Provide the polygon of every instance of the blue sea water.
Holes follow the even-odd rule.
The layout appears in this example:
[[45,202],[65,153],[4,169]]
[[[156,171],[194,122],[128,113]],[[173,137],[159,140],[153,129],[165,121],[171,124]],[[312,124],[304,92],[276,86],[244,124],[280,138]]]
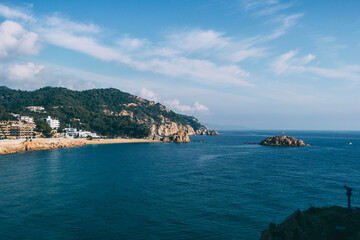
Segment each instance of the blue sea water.
[[346,206],[345,184],[354,188],[353,197],[353,206],[360,206],[360,132],[293,131],[286,134],[303,140],[312,145],[308,147],[291,148],[269,147],[257,145],[245,145],[244,142],[259,142],[269,136],[281,133],[276,131],[251,131],[233,132],[229,131],[213,137],[200,136],[192,137],[193,144],[175,144],[165,143],[90,145],[84,147],[30,152],[0,156],[0,239],[175,239],[259,239],[261,230],[265,230],[270,222],[278,223],[298,208],[304,210],[311,206],[328,206],[335,205]]

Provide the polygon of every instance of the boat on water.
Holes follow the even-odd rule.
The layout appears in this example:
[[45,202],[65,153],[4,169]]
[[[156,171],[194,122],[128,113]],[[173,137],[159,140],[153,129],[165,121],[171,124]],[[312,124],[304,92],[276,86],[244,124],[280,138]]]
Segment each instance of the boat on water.
[[352,142],[348,142],[348,145],[352,145]]

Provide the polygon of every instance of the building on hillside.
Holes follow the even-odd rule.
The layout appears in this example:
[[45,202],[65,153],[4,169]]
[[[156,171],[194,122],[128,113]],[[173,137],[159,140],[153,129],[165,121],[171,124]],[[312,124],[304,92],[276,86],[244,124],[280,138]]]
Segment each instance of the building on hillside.
[[95,138],[99,138],[99,136],[95,133],[93,133],[89,131],[78,130],[75,128],[67,127],[69,128],[64,128],[65,136],[67,138],[85,138],[90,137]]
[[4,139],[11,138],[31,138],[35,136],[36,134],[35,130],[36,126],[34,123],[25,123],[18,121],[0,121],[0,138]]
[[25,108],[27,109],[34,112],[44,112],[45,110],[46,109],[42,106],[29,106]]
[[52,129],[58,129],[60,126],[60,121],[56,119],[52,119],[51,116],[46,117],[48,118],[44,118],[44,119]]
[[29,116],[21,116],[20,114],[16,114],[12,113],[10,114],[18,120],[29,123],[34,123],[34,118]]
[[11,126],[14,121],[0,121],[0,137],[1,139],[5,139],[9,137],[11,134]]
[[20,121],[23,121],[29,123],[34,123],[34,118],[27,116],[20,116]]
[[10,134],[12,137],[21,138],[27,138],[32,137],[36,134],[34,130],[35,130],[36,126],[34,123],[26,123],[18,122],[14,124],[12,124]]

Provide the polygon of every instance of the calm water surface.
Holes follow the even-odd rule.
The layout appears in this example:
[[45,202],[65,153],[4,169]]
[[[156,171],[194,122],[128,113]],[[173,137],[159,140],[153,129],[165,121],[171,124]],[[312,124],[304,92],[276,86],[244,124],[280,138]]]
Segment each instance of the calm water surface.
[[[279,222],[298,208],[304,210],[310,206],[346,205],[346,198],[343,184],[354,187],[353,200],[354,205],[360,206],[360,132],[286,132],[286,134],[302,139],[311,144],[311,147],[291,148],[267,147],[256,145],[245,145],[244,142],[259,142],[268,136],[281,133],[273,131],[247,131],[245,132],[223,132],[222,136],[206,137],[202,136],[192,137],[193,141],[206,141],[187,144],[165,144],[167,143],[95,145],[76,148],[32,152],[0,156],[0,239],[183,239],[259,239],[261,230],[265,230],[270,222]],[[348,140],[352,142],[351,146],[347,145]]]

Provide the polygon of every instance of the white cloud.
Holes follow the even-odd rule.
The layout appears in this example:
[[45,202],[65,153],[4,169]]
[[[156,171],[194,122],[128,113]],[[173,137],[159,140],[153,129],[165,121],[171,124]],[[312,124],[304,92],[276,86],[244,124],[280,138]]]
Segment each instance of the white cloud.
[[194,105],[194,109],[197,111],[204,112],[208,112],[209,110],[209,108],[207,106],[200,104],[197,100]]
[[17,9],[14,8],[10,8],[2,4],[0,4],[0,16],[4,17],[8,19],[15,19],[28,20],[32,21],[35,19],[30,15],[26,14],[24,11]]
[[245,59],[252,57],[260,57],[265,55],[265,49],[263,48],[251,48],[249,49],[245,49],[237,51],[232,54],[229,54],[229,59],[230,59],[234,62],[239,62]]
[[[53,24],[44,24],[38,27],[38,31],[45,40],[51,44],[81,52],[102,60],[111,61],[129,66],[138,70],[154,72],[168,76],[177,77],[187,77],[193,80],[200,81],[204,83],[211,83],[232,84],[246,86],[253,86],[246,79],[250,74],[235,65],[221,65],[209,60],[202,60],[195,58],[189,58],[181,55],[179,50],[194,50],[198,47],[208,48],[223,47],[226,45],[225,38],[220,38],[221,34],[211,31],[200,31],[192,32],[187,36],[188,42],[185,47],[181,47],[180,42],[176,42],[174,35],[170,38],[175,42],[166,42],[165,47],[153,45],[146,39],[139,39],[127,37],[119,40],[117,46],[106,46],[98,42],[96,38],[88,34],[93,29],[92,25],[87,26],[80,23],[74,25],[77,27],[66,26],[73,23],[68,20],[57,17],[52,19]],[[191,41],[191,36],[196,37],[192,43]],[[211,38],[210,41],[206,41],[207,36]],[[172,50],[176,44],[178,47]],[[143,49],[146,44],[147,48]],[[185,36],[183,33],[179,35]]]
[[287,30],[296,25],[296,24],[298,20],[299,19],[305,15],[302,13],[297,13],[299,14],[295,14],[278,17],[275,21],[275,22],[279,22],[281,23],[280,27],[279,27],[273,31],[273,33],[263,38],[262,37],[262,41],[270,41],[278,38],[284,35],[287,31]]
[[13,21],[8,20],[0,24],[0,59],[9,59],[25,55],[34,55],[38,54],[42,47],[42,43],[39,37],[36,33],[27,31],[18,23]]
[[192,52],[197,51],[202,51],[208,49],[221,49],[229,45],[229,38],[225,38],[223,33],[216,32],[212,30],[202,31],[204,30],[192,30],[190,31],[178,32],[168,35],[168,41],[171,46],[179,49]]
[[288,60],[292,59],[297,53],[295,52],[297,51],[290,51],[284,54],[283,54],[276,59],[275,60],[273,64],[272,63],[273,71],[277,74],[281,74],[288,70],[290,66],[289,67]]
[[130,61],[127,57],[117,52],[110,47],[103,46],[97,42],[94,38],[85,36],[77,36],[67,32],[65,32],[60,29],[42,29],[41,33],[45,40],[54,45],[73,50],[78,51],[103,60],[110,61],[120,61],[125,63]]
[[276,14],[281,11],[289,8],[293,6],[292,2],[281,4],[279,1],[275,0],[241,0],[240,2],[242,6],[242,9],[246,11],[251,13],[253,17],[262,17]]
[[85,77],[76,75],[72,73],[61,67],[53,66],[47,66],[40,64],[36,64],[32,62],[29,62],[25,64],[8,64],[0,68],[0,84],[19,89],[35,89],[46,86],[51,86],[66,87],[66,88],[79,90],[93,88],[99,86],[90,81]]
[[160,100],[160,96],[152,91],[145,88],[142,88],[140,91],[140,97],[141,97],[145,99],[157,102],[161,101]]
[[193,106],[192,106],[181,104],[179,100],[177,99],[171,99],[173,100],[168,100],[164,101],[164,103],[167,107],[176,111],[183,112],[188,112],[186,113],[193,112],[205,112],[205,113],[209,111],[209,109],[207,106],[200,104],[197,100]]
[[31,62],[30,62],[26,64],[15,64],[8,66],[7,72],[8,78],[11,81],[20,81],[18,82],[27,81],[34,81],[34,78],[39,74],[40,74],[44,67],[43,65],[37,65]]
[[129,51],[136,50],[143,47],[144,45],[148,44],[148,41],[146,39],[130,38],[129,36],[125,36],[117,41],[117,43],[121,48],[121,49],[125,51]]
[[86,24],[73,21],[66,18],[64,18],[57,14],[58,15],[49,16],[45,17],[42,22],[43,27],[55,29],[58,31],[65,31],[71,33],[86,33],[91,34],[100,32],[100,27],[94,24],[90,23],[91,24]]
[[193,113],[197,112],[206,113],[210,112],[208,107],[204,105],[199,103],[199,101],[196,101],[193,105],[193,106],[182,104],[181,104],[179,99],[172,99],[162,100],[159,94],[156,93],[148,89],[144,88],[143,87],[140,91],[140,96],[146,99],[151,100],[157,102],[163,102],[168,108],[173,110],[176,111],[184,113]]
[[234,84],[232,85],[247,86],[254,86],[245,80],[249,75],[249,73],[241,69],[235,65],[231,65],[219,66],[212,62],[206,60],[202,60],[192,59],[181,57],[176,58],[166,59],[165,60],[159,59],[152,59],[148,61],[133,61],[132,63],[134,67],[140,70],[147,71],[151,71],[169,76],[173,76],[176,77],[180,76],[189,77],[196,81],[204,82],[208,84],[213,84],[215,83],[225,85]]
[[359,68],[355,65],[342,67],[337,69],[323,68],[311,66],[304,66],[315,58],[315,55],[309,54],[301,58],[293,58],[298,53],[295,51],[290,51],[286,53],[279,56],[275,60],[271,65],[274,72],[279,75],[280,74],[309,73],[328,78],[333,78],[338,79],[360,80]]
[[[83,53],[105,61],[110,61],[142,71],[152,72],[176,78],[183,78],[207,84],[249,86],[254,86],[249,80],[250,73],[241,68],[238,63],[249,58],[261,57],[265,55],[265,48],[255,47],[253,45],[274,39],[284,34],[286,30],[295,24],[297,19],[303,14],[296,14],[284,17],[279,20],[282,24],[272,35],[262,38],[257,36],[253,42],[234,40],[223,33],[212,30],[202,30],[198,29],[186,31],[173,32],[165,36],[165,41],[153,43],[146,39],[131,38],[127,35],[111,45],[101,44],[100,38],[101,28],[95,24],[76,22],[56,14],[43,17],[31,25],[45,41],[51,44]],[[249,1],[247,7],[248,9],[257,8],[261,1]],[[266,1],[266,5],[281,8],[277,1]],[[25,47],[36,52],[36,48]],[[37,35],[33,35],[34,41]]]

